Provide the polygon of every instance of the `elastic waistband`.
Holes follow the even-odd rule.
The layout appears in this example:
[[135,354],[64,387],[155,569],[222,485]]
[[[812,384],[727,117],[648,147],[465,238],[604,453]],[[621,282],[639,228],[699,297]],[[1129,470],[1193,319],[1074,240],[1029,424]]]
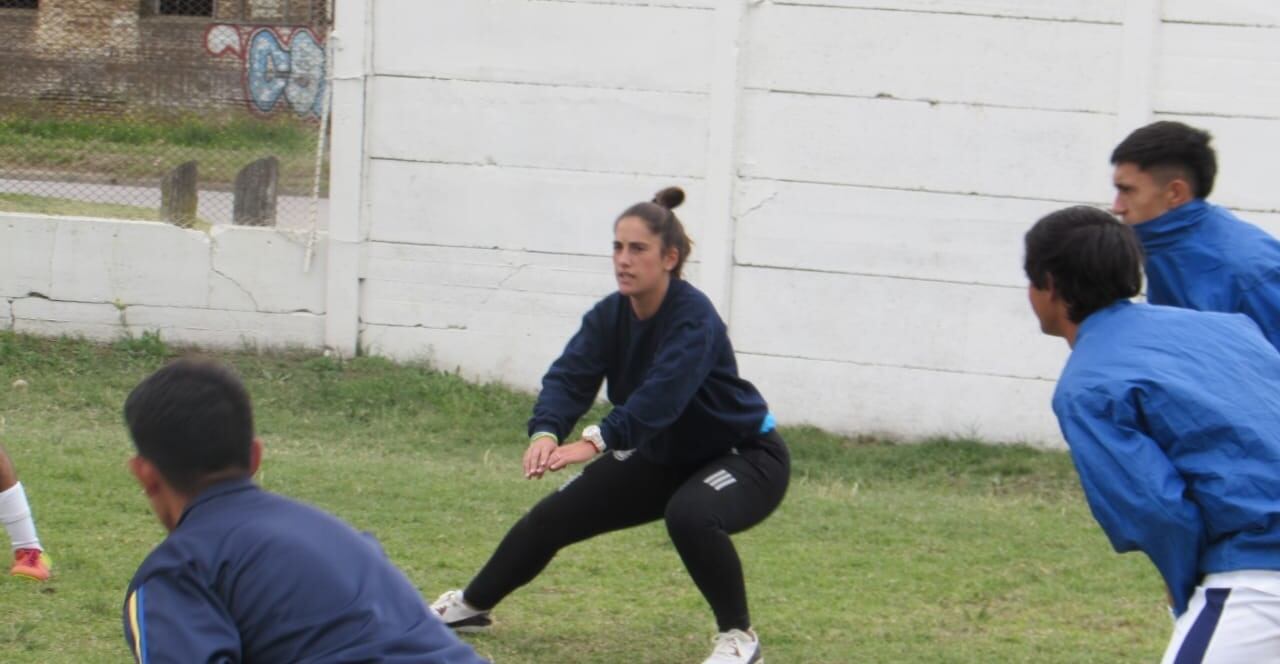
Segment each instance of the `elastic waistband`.
[[1239,570],[1206,574],[1201,581],[1200,585],[1206,588],[1214,587],[1218,588],[1247,587],[1275,595],[1280,595],[1280,571],[1270,570],[1254,570]]

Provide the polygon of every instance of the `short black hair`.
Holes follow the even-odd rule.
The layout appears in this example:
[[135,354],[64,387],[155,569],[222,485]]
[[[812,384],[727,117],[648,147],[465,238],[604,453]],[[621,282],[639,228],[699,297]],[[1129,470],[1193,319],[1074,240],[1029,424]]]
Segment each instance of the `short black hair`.
[[1207,198],[1212,191],[1217,170],[1216,154],[1211,145],[1212,137],[1209,132],[1175,121],[1158,121],[1135,130],[1114,149],[1111,156],[1111,164],[1132,163],[1145,172],[1164,168],[1177,170],[1191,185],[1195,198]]
[[250,449],[254,436],[252,410],[248,393],[239,378],[227,368],[211,361],[195,359],[180,359],[153,373],[132,390],[124,405],[124,416],[139,455],[153,463],[167,482],[180,492],[193,493],[202,488],[209,476],[236,470],[250,471]]
[[1047,289],[1051,281],[1056,293],[1067,303],[1069,320],[1078,324],[1094,312],[1109,306],[1118,300],[1132,298],[1141,292],[1143,254],[1133,229],[1101,210],[1086,206],[1075,206],[1052,212],[1041,219],[1025,234],[1025,252],[1024,269],[1029,280],[1037,289]]

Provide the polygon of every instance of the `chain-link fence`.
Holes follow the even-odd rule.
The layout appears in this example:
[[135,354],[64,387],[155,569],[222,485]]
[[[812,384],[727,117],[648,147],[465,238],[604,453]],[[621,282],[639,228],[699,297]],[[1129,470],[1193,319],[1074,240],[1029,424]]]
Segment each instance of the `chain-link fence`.
[[0,0],[0,210],[83,216],[164,220],[190,227],[232,223],[306,229],[327,225],[327,158],[319,151],[327,124],[327,38],[332,17],[331,0]]

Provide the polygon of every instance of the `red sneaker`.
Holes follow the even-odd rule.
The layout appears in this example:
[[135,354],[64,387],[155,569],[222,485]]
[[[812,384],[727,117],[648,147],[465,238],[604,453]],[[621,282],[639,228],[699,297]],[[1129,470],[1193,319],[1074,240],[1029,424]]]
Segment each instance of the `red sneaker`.
[[45,581],[49,579],[51,573],[52,561],[42,550],[31,548],[24,548],[15,550],[15,560],[10,572],[12,576],[21,577],[37,581]]

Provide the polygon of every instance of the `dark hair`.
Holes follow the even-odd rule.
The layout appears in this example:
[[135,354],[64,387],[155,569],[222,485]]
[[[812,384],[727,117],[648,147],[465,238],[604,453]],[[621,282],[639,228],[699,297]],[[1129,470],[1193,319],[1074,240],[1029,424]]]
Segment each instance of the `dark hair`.
[[672,272],[672,277],[681,278],[682,268],[692,249],[693,242],[686,233],[682,224],[672,211],[684,201],[685,193],[678,187],[668,187],[658,192],[650,202],[644,202],[633,205],[616,218],[615,224],[627,217],[635,217],[643,220],[650,231],[661,238],[661,250],[664,254],[669,248],[676,247],[678,254],[677,262]]
[[1158,121],[1135,130],[1116,147],[1111,156],[1111,164],[1131,163],[1136,164],[1140,170],[1149,172],[1154,169],[1176,169],[1190,183],[1195,198],[1207,198],[1213,189],[1217,168],[1215,151],[1210,145],[1212,137],[1208,132],[1176,121]]
[[133,389],[124,404],[124,416],[139,455],[153,463],[167,482],[181,492],[194,493],[201,488],[209,476],[231,470],[249,471],[251,446],[254,437],[252,411],[249,396],[241,381],[230,370],[210,361],[183,358],[168,365],[149,376]]
[[1052,283],[1055,292],[1067,304],[1069,320],[1078,324],[1094,312],[1111,305],[1118,300],[1132,298],[1141,291],[1143,255],[1134,231],[1102,210],[1085,206],[1075,206],[1056,211],[1042,218],[1026,233],[1024,269],[1028,278],[1037,289],[1045,290]]

